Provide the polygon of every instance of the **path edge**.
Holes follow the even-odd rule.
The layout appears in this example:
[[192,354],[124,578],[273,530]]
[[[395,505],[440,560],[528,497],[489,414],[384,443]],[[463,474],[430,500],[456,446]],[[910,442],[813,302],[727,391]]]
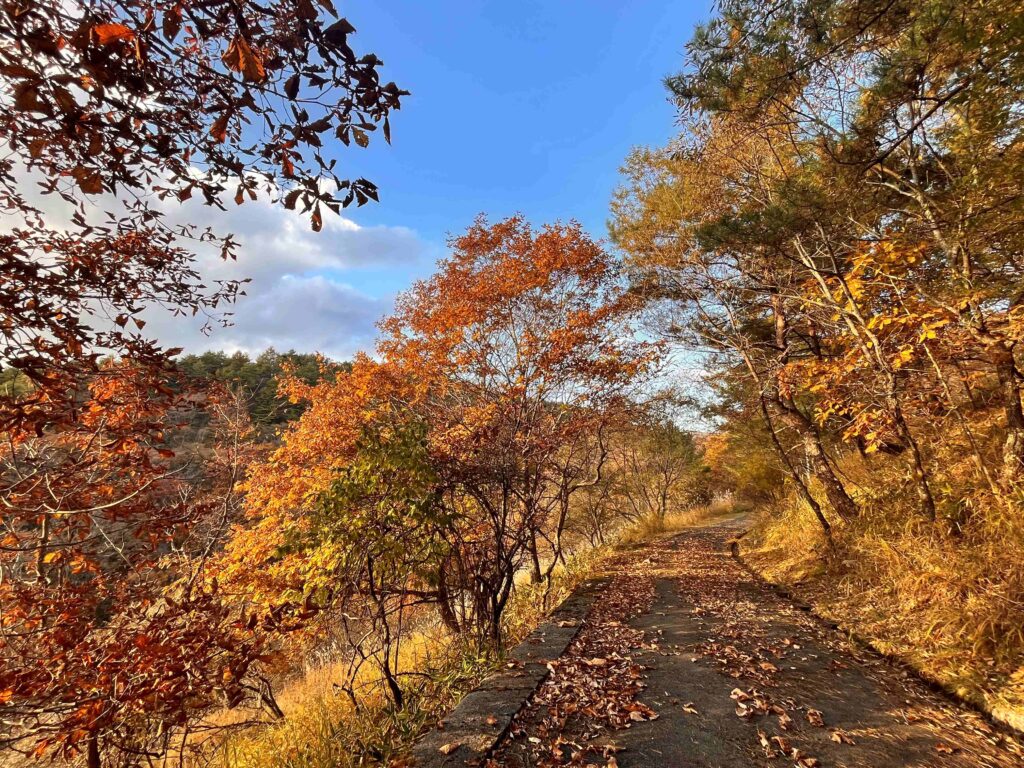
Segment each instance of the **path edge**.
[[410,754],[415,768],[452,768],[469,764],[479,765],[495,750],[509,732],[514,716],[523,709],[550,674],[549,663],[562,655],[578,634],[598,594],[607,583],[607,578],[598,577],[587,580],[579,586],[524,640],[507,656],[505,668],[489,677],[465,696],[453,710],[413,745]]
[[966,708],[980,716],[996,730],[1016,738],[1024,737],[1024,724],[1018,725],[1002,717],[973,700],[961,695],[953,688],[928,675],[909,662],[882,649],[872,638],[864,636],[847,626],[823,614],[812,604],[805,601],[791,589],[768,579],[744,559],[740,545],[743,538],[750,532],[749,527],[727,542],[733,559],[747,572],[779,596],[799,609],[808,613],[829,629],[839,631],[863,649],[918,680],[935,693],[945,698],[954,704]]

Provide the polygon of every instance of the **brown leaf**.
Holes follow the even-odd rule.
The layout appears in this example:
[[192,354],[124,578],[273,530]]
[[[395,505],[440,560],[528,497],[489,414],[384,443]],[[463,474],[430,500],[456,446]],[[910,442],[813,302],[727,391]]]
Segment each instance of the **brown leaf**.
[[75,170],[74,175],[81,190],[87,194],[99,194],[102,190],[102,177],[100,173],[93,169],[85,169],[80,167]]
[[324,30],[324,39],[331,45],[337,47],[345,44],[347,35],[355,32],[355,28],[346,19],[342,18]]
[[226,142],[227,137],[227,127],[230,116],[230,112],[224,112],[213,124],[210,131],[211,135],[220,143]]
[[15,92],[14,108],[20,111],[27,111],[46,112],[47,110],[45,105],[39,97],[39,91],[35,84],[31,82],[21,84]]
[[808,722],[813,726],[818,727],[824,727],[824,722],[823,717],[821,712],[815,709],[808,709],[806,714]]
[[447,755],[451,753],[457,749],[461,746],[461,742],[450,742],[440,747],[439,750],[442,754]]
[[162,32],[167,40],[172,41],[176,38],[181,28],[182,17],[180,7],[175,7],[165,11],[162,21]]
[[248,41],[237,33],[222,56],[222,61],[229,69],[241,73],[245,80],[260,83],[265,82],[267,77],[261,56],[253,50]]
[[23,65],[14,63],[0,65],[0,74],[10,77],[22,79],[27,78],[33,79],[38,78],[38,74],[35,70]]

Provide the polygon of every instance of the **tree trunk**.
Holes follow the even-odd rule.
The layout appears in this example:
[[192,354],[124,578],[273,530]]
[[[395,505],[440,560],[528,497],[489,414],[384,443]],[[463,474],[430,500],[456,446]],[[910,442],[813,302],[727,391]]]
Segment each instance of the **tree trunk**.
[[530,532],[530,538],[528,547],[531,560],[531,568],[530,579],[532,584],[539,584],[543,579],[543,574],[539,556],[539,551],[537,541],[537,534],[535,530]]
[[832,468],[815,426],[793,403],[786,403],[780,399],[778,402],[782,417],[799,435],[811,472],[821,485],[832,509],[844,520],[852,519],[858,516],[859,510]]
[[761,414],[770,435],[773,444],[783,464],[804,500],[811,509],[822,528],[826,538],[831,546],[832,540],[832,533],[831,526],[817,501],[810,492],[804,480],[794,466],[779,439],[772,420],[763,395],[759,399]]
[[912,472],[921,512],[928,519],[934,521],[936,517],[936,511],[934,499],[918,443],[911,432],[902,411],[898,398],[895,393],[895,379],[889,382],[890,391],[887,400],[887,407],[896,425],[900,439],[910,450],[912,460],[911,465]]
[[[791,396],[784,394],[780,382],[776,382],[775,398],[783,418],[800,436],[811,471],[821,484],[831,507],[842,519],[847,520],[857,516],[859,510],[834,472],[821,442],[819,433],[813,422],[798,408]],[[779,364],[783,370],[789,361],[789,327],[783,297],[774,292],[771,299],[774,321],[775,341],[779,356]]]
[[391,667],[390,660],[390,649],[386,648],[384,652],[384,659],[382,665],[382,671],[392,699],[396,709],[401,709],[404,703],[404,695]]
[[88,738],[87,747],[87,768],[101,768],[101,759],[97,732],[91,732]]
[[1005,488],[1010,489],[1017,485],[1024,466],[1024,409],[1022,409],[1020,384],[1012,345],[999,345],[996,363],[996,370],[1002,390],[1006,420],[1006,435],[1003,445],[1001,479]]
[[443,625],[455,635],[461,634],[463,630],[461,625],[452,607],[449,594],[446,586],[442,584],[438,590],[438,612]]
[[821,484],[831,507],[844,520],[855,518],[859,513],[858,508],[833,470],[816,431],[812,428],[804,432],[802,439],[805,453],[808,458],[812,473]]

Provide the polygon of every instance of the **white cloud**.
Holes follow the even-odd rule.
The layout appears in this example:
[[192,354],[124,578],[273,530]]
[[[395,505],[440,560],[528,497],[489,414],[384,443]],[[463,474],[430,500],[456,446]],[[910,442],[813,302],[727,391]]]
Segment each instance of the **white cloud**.
[[[308,218],[260,199],[222,212],[191,202],[169,212],[168,221],[209,224],[220,234],[232,232],[240,245],[237,262],[225,261],[212,253],[201,253],[198,268],[205,281],[250,278],[243,295],[231,309],[233,325],[202,334],[202,318],[176,318],[156,307],[147,313],[147,330],[169,346],[182,346],[188,353],[216,349],[255,353],[272,346],[279,350],[318,351],[338,359],[349,358],[355,351],[372,349],[376,321],[391,309],[395,291],[405,286],[422,266],[427,248],[413,230],[403,227],[362,227],[347,218],[326,215],[322,232],[311,231]],[[371,292],[354,287],[361,273],[385,272],[385,290]]]
[[391,297],[377,298],[365,294],[346,284],[321,276],[294,276],[286,274],[266,282],[266,287],[240,299],[233,309],[232,325],[226,328],[217,327],[207,336],[201,332],[202,321],[176,318],[154,309],[147,313],[147,330],[170,346],[181,346],[188,352],[199,352],[211,349],[255,353],[272,346],[278,350],[319,351],[335,359],[349,359],[356,351],[372,349],[375,336],[375,321],[391,309]]
[[[210,226],[218,235],[233,234],[238,245],[238,261],[224,261],[215,251],[199,244],[197,270],[207,286],[214,286],[214,281],[249,278],[245,293],[229,310],[232,324],[203,334],[206,317],[177,317],[158,307],[149,308],[144,315],[147,324],[144,333],[171,347],[182,347],[187,353],[216,349],[257,353],[271,345],[279,350],[317,351],[338,359],[349,358],[355,351],[372,349],[376,321],[391,310],[395,293],[407,287],[429,264],[427,246],[412,229],[398,226],[363,227],[348,218],[325,212],[322,232],[312,232],[308,216],[261,199],[237,206],[229,201],[224,212],[193,200],[181,205],[175,200],[161,204],[168,225],[194,224],[201,229]],[[55,195],[39,196],[29,176],[24,185],[32,201],[43,210],[50,226],[65,227],[69,224],[68,206]],[[106,196],[89,199],[98,212],[109,208],[112,199]]]

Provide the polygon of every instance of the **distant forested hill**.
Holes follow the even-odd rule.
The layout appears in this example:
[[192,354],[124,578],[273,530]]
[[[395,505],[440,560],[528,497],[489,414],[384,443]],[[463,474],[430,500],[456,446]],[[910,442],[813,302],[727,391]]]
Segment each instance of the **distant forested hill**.
[[[303,406],[289,403],[277,394],[277,379],[287,364],[291,366],[298,377],[310,384],[322,379],[324,359],[316,355],[291,351],[280,353],[271,348],[252,358],[244,352],[229,353],[217,351],[186,355],[178,359],[178,366],[189,376],[224,383],[240,390],[247,401],[250,417],[261,432],[269,433],[301,414]],[[327,370],[348,370],[350,363],[327,360]]]

